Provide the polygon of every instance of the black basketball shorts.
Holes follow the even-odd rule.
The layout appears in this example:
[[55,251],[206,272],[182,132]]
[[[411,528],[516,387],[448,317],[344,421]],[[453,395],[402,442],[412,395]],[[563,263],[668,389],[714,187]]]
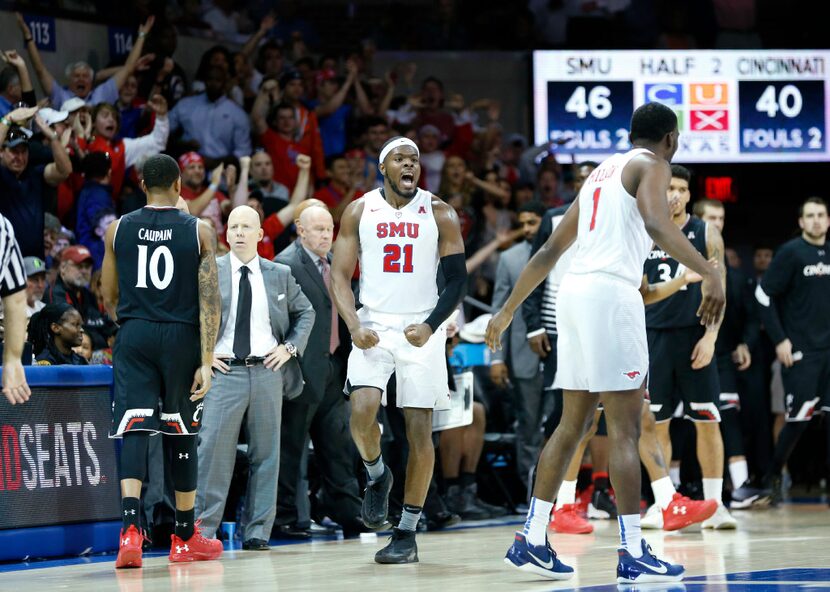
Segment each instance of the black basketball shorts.
[[142,431],[175,435],[196,434],[200,428],[203,400],[192,402],[190,390],[196,370],[201,364],[200,328],[191,324],[150,322],[138,319],[129,319],[122,325],[116,338],[113,354],[114,386],[113,421],[110,437],[117,438],[130,431]]
[[803,352],[801,359],[795,362],[791,368],[782,367],[782,373],[785,395],[786,422],[810,421],[815,412],[822,410],[830,412],[830,350],[813,352]]
[[647,331],[649,355],[649,374],[648,387],[651,409],[658,422],[666,421],[672,418],[673,414],[679,403],[683,404],[684,417],[696,422],[720,422],[719,405],[720,389],[717,366],[714,356],[711,363],[704,368],[697,370],[691,369],[691,355],[695,345],[705,332],[704,326],[678,329],[651,329]]
[[740,409],[740,403],[738,385],[738,371],[736,366],[731,357],[731,353],[720,355],[712,362],[717,364],[717,368],[720,387],[719,406],[720,410],[731,408]]

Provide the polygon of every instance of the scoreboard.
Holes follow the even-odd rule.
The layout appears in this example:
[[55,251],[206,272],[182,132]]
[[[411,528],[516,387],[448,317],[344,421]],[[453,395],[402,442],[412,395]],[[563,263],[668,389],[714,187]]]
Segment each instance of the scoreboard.
[[630,149],[628,130],[632,112],[638,105],[656,101],[671,107],[678,116],[679,146],[674,162],[739,162],[830,161],[830,146],[827,139],[830,104],[828,100],[830,51],[798,50],[718,50],[714,51],[535,51],[533,57],[534,130],[535,144],[554,142],[557,152],[572,155],[576,159],[593,159]]

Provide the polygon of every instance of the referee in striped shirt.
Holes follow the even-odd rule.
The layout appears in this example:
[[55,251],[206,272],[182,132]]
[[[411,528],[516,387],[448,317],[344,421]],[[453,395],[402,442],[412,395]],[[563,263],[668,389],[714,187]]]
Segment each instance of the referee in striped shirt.
[[30,396],[30,391],[21,361],[27,323],[26,308],[26,289],[27,283],[23,259],[17,243],[12,225],[4,216],[0,215],[0,291],[4,312],[4,332],[2,378],[2,392],[12,405],[26,402]]

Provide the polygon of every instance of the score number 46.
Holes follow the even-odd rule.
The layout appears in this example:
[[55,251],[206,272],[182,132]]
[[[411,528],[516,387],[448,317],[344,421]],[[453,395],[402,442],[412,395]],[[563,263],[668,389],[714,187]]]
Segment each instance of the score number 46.
[[566,112],[573,113],[580,119],[584,119],[588,114],[597,119],[603,119],[609,116],[612,111],[612,104],[609,98],[611,90],[605,86],[596,86],[587,92],[585,86],[578,86],[574,91],[566,103],[565,108]]

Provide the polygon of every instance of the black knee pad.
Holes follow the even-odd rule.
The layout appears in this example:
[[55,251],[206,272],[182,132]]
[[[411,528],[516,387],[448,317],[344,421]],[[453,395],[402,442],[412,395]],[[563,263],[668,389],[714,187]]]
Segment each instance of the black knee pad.
[[136,479],[140,481],[144,481],[147,469],[147,458],[150,432],[136,431],[125,432],[122,438],[122,442],[120,462],[120,479]]
[[169,438],[171,442],[172,456],[172,463],[171,472],[173,484],[175,491],[184,492],[194,491],[197,487],[198,471],[197,448],[197,435],[171,435],[165,437]]

